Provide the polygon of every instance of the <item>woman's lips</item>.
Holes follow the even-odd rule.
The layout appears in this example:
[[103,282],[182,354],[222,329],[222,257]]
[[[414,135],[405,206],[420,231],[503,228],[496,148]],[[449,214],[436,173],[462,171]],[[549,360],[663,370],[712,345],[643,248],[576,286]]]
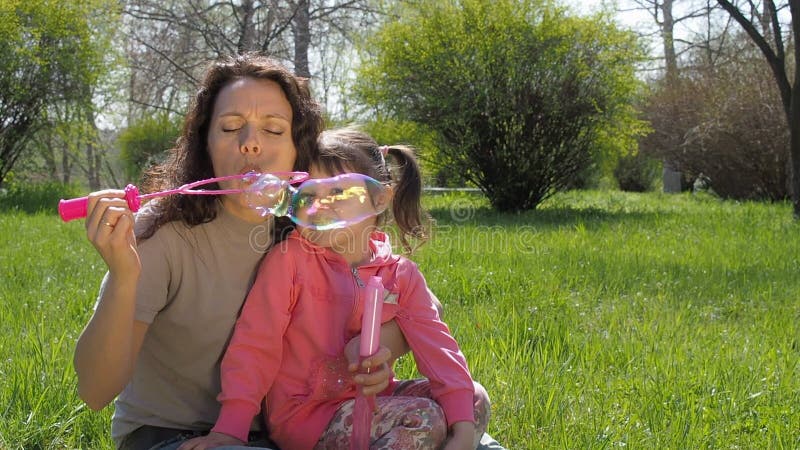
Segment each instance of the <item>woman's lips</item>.
[[261,173],[261,171],[260,167],[256,166],[245,166],[245,167],[241,169],[239,173],[242,174],[251,173],[249,172]]

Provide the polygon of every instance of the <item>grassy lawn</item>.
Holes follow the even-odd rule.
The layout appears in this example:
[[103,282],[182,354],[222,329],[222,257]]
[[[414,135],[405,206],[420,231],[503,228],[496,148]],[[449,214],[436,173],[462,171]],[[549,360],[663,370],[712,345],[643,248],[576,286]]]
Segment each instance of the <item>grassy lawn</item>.
[[[445,318],[466,354],[475,378],[486,386],[494,402],[490,433],[509,448],[787,448],[800,448],[800,225],[792,222],[790,205],[724,202],[705,196],[572,191],[549,200],[537,211],[512,216],[493,213],[481,197],[467,194],[434,196],[427,200],[436,221],[432,240],[413,256],[445,308]],[[74,341],[91,312],[104,265],[84,237],[81,223],[61,224],[54,213],[36,214],[8,211],[0,213],[0,448],[111,448],[108,432],[111,407],[98,414],[83,407],[76,394],[71,360]],[[413,376],[413,359],[405,356],[396,369],[401,376]]]

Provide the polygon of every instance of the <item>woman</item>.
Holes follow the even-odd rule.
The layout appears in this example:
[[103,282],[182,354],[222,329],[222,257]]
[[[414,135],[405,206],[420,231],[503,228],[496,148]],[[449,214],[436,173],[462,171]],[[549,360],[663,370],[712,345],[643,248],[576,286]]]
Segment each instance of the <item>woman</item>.
[[[116,397],[111,436],[121,449],[145,449],[176,436],[194,436],[210,430],[220,409],[215,397],[220,390],[219,362],[260,259],[285,227],[284,221],[258,215],[241,195],[213,196],[171,196],[145,206],[135,219],[119,191],[103,191],[90,195],[86,223],[87,235],[108,266],[94,314],[77,342],[74,359],[80,397],[93,409],[100,409]],[[303,82],[278,63],[259,55],[244,55],[214,63],[207,72],[186,117],[183,130],[167,161],[148,173],[148,192],[202,179],[251,171],[276,172],[305,169],[316,154],[316,139],[323,126],[320,111]],[[371,392],[383,389],[388,381],[389,349],[383,348],[369,363],[384,369],[358,378]],[[383,333],[391,340],[391,326]]]

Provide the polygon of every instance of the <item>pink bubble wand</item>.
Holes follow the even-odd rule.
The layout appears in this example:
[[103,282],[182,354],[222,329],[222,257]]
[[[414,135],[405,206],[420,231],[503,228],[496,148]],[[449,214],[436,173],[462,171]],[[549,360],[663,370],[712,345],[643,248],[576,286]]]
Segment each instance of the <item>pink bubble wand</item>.
[[[131,184],[127,185],[124,190],[127,203],[131,211],[135,212],[139,210],[142,200],[178,194],[191,195],[214,195],[237,194],[250,191],[247,188],[225,189],[196,189],[196,188],[221,181],[238,180],[256,181],[262,177],[271,175],[278,178],[289,178],[288,183],[296,183],[308,179],[308,174],[304,172],[279,172],[268,174],[260,174],[252,172],[248,173],[212,178],[189,183],[174,189],[140,195],[137,187]],[[65,222],[86,217],[88,204],[88,197],[81,197],[67,200],[63,199],[59,201],[58,209],[61,219]]]
[[[372,355],[378,350],[380,335],[383,284],[379,276],[371,276],[367,284],[362,322],[360,348],[360,362]],[[363,394],[363,390],[359,388],[356,395],[353,413],[353,421],[350,445],[350,450],[369,450],[372,419],[373,414],[376,408],[374,395],[368,397]]]

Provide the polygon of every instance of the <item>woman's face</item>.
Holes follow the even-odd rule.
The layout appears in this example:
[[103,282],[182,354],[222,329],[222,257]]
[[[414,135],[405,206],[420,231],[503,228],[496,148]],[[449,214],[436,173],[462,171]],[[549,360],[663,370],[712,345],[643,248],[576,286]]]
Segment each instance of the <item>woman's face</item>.
[[[215,176],[225,176],[253,171],[262,173],[292,171],[297,153],[292,137],[292,125],[293,110],[281,87],[275,81],[250,78],[243,78],[234,81],[221,89],[215,103],[208,133],[208,149]],[[261,217],[248,205],[244,195],[226,195],[222,203],[232,212],[242,217],[255,219]],[[239,181],[220,182],[222,189],[242,187]]]

